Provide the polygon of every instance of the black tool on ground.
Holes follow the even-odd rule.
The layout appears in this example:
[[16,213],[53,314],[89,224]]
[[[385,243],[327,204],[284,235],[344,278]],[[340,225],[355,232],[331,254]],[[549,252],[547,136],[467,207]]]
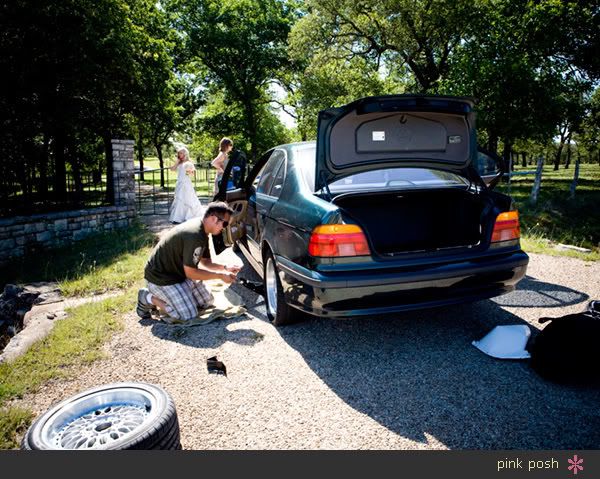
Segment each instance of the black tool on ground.
[[216,356],[207,359],[207,369],[209,373],[223,374],[223,375],[227,376],[226,367],[224,363],[218,360]]
[[535,371],[546,379],[563,383],[593,383],[600,382],[600,371],[598,364],[600,356],[598,349],[600,342],[600,300],[590,302],[586,311],[555,318],[540,318],[539,323],[552,322],[537,335],[531,349],[531,364]]
[[263,296],[265,295],[264,285],[260,282],[251,281],[246,278],[240,278],[238,277],[236,282],[257,294]]

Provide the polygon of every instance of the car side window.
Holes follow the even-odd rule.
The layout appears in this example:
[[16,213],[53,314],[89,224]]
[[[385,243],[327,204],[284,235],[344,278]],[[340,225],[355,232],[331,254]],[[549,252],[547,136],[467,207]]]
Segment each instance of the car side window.
[[270,190],[279,167],[284,158],[283,152],[280,150],[275,150],[272,154],[268,161],[258,175],[257,193],[268,194]]
[[282,161],[277,172],[274,177],[274,178],[269,195],[278,198],[281,194],[285,178],[286,170],[286,161]]

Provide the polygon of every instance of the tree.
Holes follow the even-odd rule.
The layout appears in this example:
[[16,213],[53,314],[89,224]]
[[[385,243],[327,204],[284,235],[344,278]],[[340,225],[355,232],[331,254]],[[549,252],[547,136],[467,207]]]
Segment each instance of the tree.
[[292,32],[290,44],[296,57],[302,56],[313,58],[320,52],[329,59],[340,59],[351,60],[357,56],[372,64],[374,70],[379,71],[383,63],[389,70],[407,68],[414,78],[408,89],[414,92],[429,92],[435,89],[439,80],[446,76],[451,55],[461,42],[470,23],[478,16],[481,2],[461,0],[389,0],[383,1],[367,0],[363,1],[349,0],[310,0],[305,3],[306,15],[298,21]]
[[302,71],[288,77],[282,82],[288,95],[285,103],[294,109],[292,113],[296,120],[299,133],[302,140],[316,139],[317,119],[319,111],[326,108],[343,105],[361,97],[382,94],[385,90],[385,83],[363,58],[354,58],[350,60],[324,58],[317,55],[309,65]]
[[[203,107],[196,121],[194,140],[192,147],[194,151],[198,152],[198,155],[206,160],[211,160],[216,156],[219,139],[225,136],[230,136],[235,139],[234,147],[243,151],[249,150],[249,140],[244,136],[245,126],[245,119],[243,110],[238,106],[227,99],[225,92],[213,86],[207,94],[207,102]],[[272,110],[269,104],[263,103],[258,106],[257,112],[258,122],[261,126],[256,137],[256,143],[260,151],[264,151],[275,145],[291,142],[291,137],[290,133]]]
[[578,150],[582,150],[586,152],[590,163],[596,161],[600,166],[600,88],[596,88],[588,101],[586,115],[583,120],[579,133],[576,138]]
[[164,187],[164,163],[162,151],[163,147],[176,130],[182,130],[192,120],[193,116],[203,102],[203,97],[195,92],[196,87],[194,82],[186,80],[186,78],[173,75],[169,82],[164,83],[159,96],[157,95],[155,104],[148,105],[143,117],[150,142],[155,149],[159,160],[161,187]]
[[244,126],[244,136],[249,142],[251,158],[256,159],[259,149],[260,107],[268,102],[267,83],[277,77],[280,71],[288,66],[286,47],[287,37],[294,19],[294,12],[286,2],[274,0],[171,0],[167,3],[171,12],[174,26],[186,45],[187,60],[200,62],[208,71],[208,80],[224,89],[226,98],[242,111]]
[[515,141],[529,139],[543,142],[555,134],[560,123],[568,122],[573,129],[577,122],[573,116],[567,121],[566,110],[578,111],[576,99],[589,87],[589,83],[580,71],[575,70],[560,53],[566,48],[555,41],[556,37],[566,38],[579,12],[572,2],[558,2],[551,0],[536,2],[517,2],[501,0],[482,10],[482,15],[471,27],[469,35],[456,51],[450,63],[449,76],[441,83],[440,92],[473,96],[479,99],[479,108],[478,126],[485,131],[489,149],[496,152],[499,139],[504,143],[504,158],[508,159]]
[[[4,158],[2,176],[5,181],[4,172],[24,170],[21,177],[31,183],[22,185],[22,191],[32,191],[32,178],[51,175],[53,179],[53,194],[58,199],[65,198],[67,170],[72,172],[78,183],[85,168],[97,170],[102,162],[98,157],[97,144],[103,143],[108,182],[106,195],[112,200],[112,138],[127,134],[127,115],[135,113],[142,102],[152,103],[152,99],[144,99],[150,92],[145,89],[148,72],[158,75],[167,67],[165,44],[156,34],[155,24],[160,23],[160,14],[155,2],[148,0],[23,0],[5,3],[0,11],[0,66],[9,85],[0,93],[0,117],[3,127],[0,133],[0,151]],[[49,186],[41,182],[42,202]]]

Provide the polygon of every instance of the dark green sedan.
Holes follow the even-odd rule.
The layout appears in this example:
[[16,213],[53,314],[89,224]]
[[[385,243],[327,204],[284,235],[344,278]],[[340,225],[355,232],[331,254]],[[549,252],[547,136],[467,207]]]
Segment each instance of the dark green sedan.
[[263,155],[240,188],[219,193],[236,211],[226,232],[227,241],[236,244],[264,281],[268,317],[276,326],[290,323],[303,313],[325,317],[373,316],[411,309],[441,306],[493,297],[512,291],[525,273],[529,258],[520,248],[519,219],[509,196],[492,191],[502,172],[498,159],[477,149],[474,102],[467,98],[403,95],[364,98],[342,107],[325,110],[319,113],[317,141],[277,146]]

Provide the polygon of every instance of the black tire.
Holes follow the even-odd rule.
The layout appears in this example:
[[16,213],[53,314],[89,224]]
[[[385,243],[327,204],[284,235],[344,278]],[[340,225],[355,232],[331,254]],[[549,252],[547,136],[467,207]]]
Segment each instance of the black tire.
[[[265,289],[265,303],[267,316],[270,322],[276,326],[283,326],[295,323],[301,319],[302,313],[298,310],[289,306],[286,302],[281,283],[278,269],[272,254],[268,251],[265,256],[263,276]],[[271,287],[277,288],[270,291],[272,292],[275,304],[271,304],[269,298],[270,289],[268,275],[272,278]],[[272,264],[273,271],[268,272]]]
[[59,403],[40,416],[30,427],[22,441],[21,448],[27,450],[87,449],[104,450],[177,449],[181,447],[178,418],[173,400],[165,390],[153,384],[128,382],[105,385],[82,392]]

